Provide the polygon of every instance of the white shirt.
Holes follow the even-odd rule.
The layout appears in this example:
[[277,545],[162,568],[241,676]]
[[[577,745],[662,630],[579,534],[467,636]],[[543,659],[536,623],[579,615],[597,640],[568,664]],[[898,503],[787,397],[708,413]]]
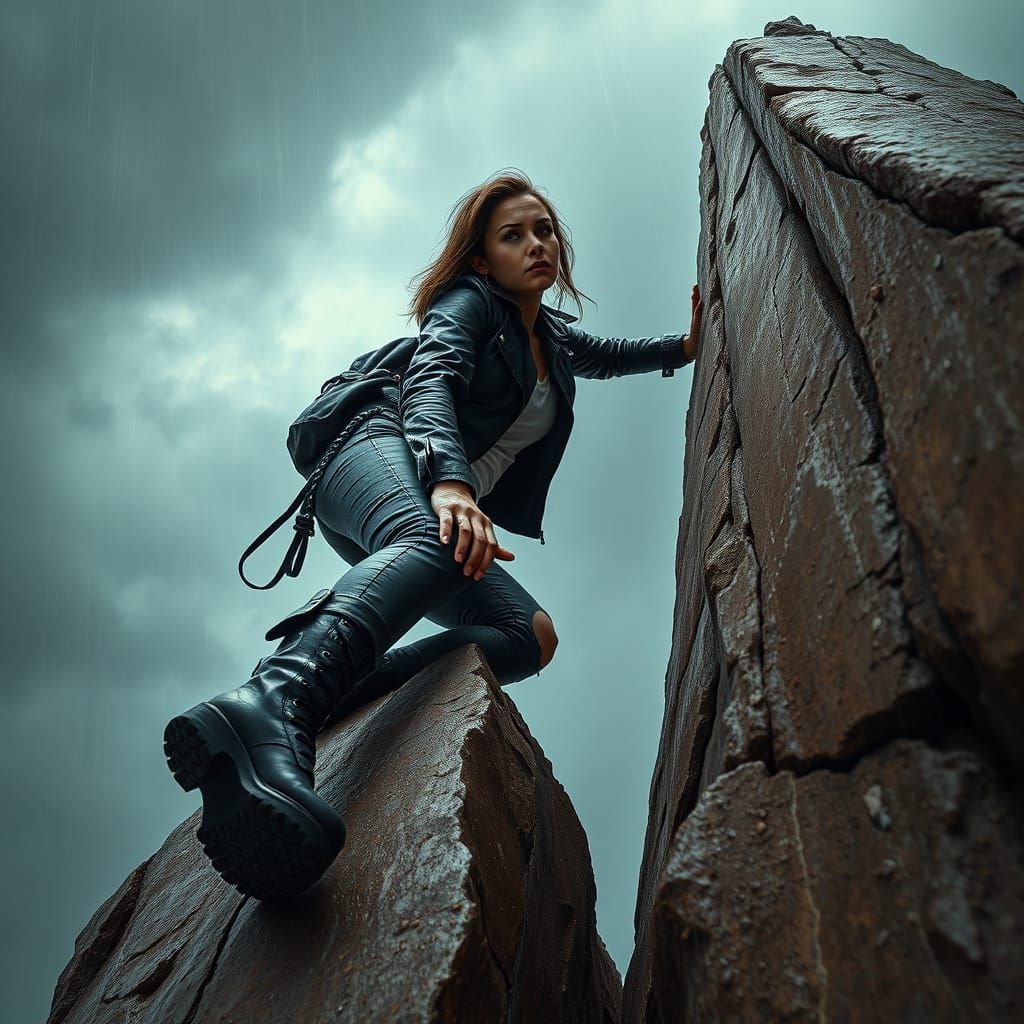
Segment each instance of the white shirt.
[[556,413],[555,406],[556,396],[550,386],[551,376],[549,372],[542,381],[538,380],[528,402],[515,420],[493,446],[470,465],[477,487],[477,501],[491,491],[503,473],[514,462],[518,452],[543,437],[550,429],[554,422]]

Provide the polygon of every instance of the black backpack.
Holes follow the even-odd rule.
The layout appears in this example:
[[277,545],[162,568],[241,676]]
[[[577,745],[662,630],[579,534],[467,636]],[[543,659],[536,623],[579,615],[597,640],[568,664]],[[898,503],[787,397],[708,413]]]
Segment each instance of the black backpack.
[[[251,543],[239,559],[238,572],[244,583],[253,589],[264,590],[275,586],[284,575],[297,577],[303,564],[309,540],[315,533],[315,495],[317,486],[332,457],[360,423],[378,411],[396,415],[395,405],[384,397],[384,386],[401,387],[402,378],[418,342],[418,336],[395,339],[358,357],[348,370],[329,378],[321,386],[320,393],[294,420],[288,430],[287,445],[294,467],[307,480],[288,508]],[[253,584],[244,574],[244,563],[287,519],[298,508],[293,527],[296,533],[274,577],[265,585]]]

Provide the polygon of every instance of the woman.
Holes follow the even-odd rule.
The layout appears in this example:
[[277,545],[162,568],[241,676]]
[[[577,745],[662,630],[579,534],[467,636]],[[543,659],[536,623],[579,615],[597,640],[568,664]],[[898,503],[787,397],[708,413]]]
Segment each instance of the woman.
[[[266,900],[301,893],[321,876],[345,843],[342,817],[314,791],[315,737],[322,726],[401,684],[439,656],[466,643],[478,643],[502,686],[540,672],[553,656],[557,639],[551,618],[499,563],[515,556],[497,541],[493,525],[543,541],[542,518],[547,492],[573,426],[574,376],[603,378],[660,369],[666,377],[696,357],[702,304],[694,286],[690,334],[634,339],[599,339],[571,325],[577,318],[540,302],[550,285],[573,296],[582,314],[581,294],[572,281],[573,252],[554,209],[525,176],[517,173],[490,179],[461,198],[443,252],[422,277],[409,313],[421,322],[418,338],[398,339],[355,360],[353,371],[367,371],[386,363],[398,380],[352,418],[359,422],[327,463],[315,488],[316,516],[326,540],[352,566],[338,581],[272,627],[265,637],[281,641],[275,652],[259,662],[248,682],[172,718],[164,733],[168,763],[179,785],[202,792],[205,813],[198,835],[219,873],[242,892]],[[392,643],[424,616],[448,629],[416,643],[390,651]]]

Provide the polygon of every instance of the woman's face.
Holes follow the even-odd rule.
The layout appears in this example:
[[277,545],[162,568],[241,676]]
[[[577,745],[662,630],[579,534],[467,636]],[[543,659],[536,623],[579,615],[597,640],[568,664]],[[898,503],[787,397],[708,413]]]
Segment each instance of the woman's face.
[[[492,211],[483,240],[485,258],[474,257],[472,263],[479,272],[489,274],[496,283],[515,295],[536,295],[542,293],[556,281],[559,269],[560,247],[551,218],[543,202],[531,193],[502,199]],[[533,270],[529,268],[544,260],[548,266]]]

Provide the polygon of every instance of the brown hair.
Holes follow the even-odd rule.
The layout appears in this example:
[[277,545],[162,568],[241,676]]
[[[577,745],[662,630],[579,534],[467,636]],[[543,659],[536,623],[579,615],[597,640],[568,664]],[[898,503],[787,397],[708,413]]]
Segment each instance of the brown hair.
[[529,193],[539,199],[548,210],[561,251],[558,274],[555,284],[560,309],[562,300],[567,294],[572,296],[582,317],[583,310],[581,297],[594,301],[574,285],[571,272],[575,257],[568,230],[563,226],[551,202],[543,196],[524,173],[516,170],[511,173],[499,173],[464,194],[449,213],[448,222],[451,226],[441,254],[424,270],[413,277],[413,281],[421,278],[407,312],[407,318],[415,317],[418,324],[422,322],[432,302],[449,287],[458,276],[467,271],[476,272],[470,261],[474,255],[484,256],[483,237],[494,207],[504,198]]

